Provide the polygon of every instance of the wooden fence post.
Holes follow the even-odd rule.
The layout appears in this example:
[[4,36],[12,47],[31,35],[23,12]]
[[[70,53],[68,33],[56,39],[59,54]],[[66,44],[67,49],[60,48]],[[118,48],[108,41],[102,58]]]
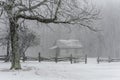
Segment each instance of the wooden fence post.
[[85,64],[87,64],[87,53],[85,56]]
[[70,58],[70,62],[72,65],[73,61],[73,57],[71,53]]
[[41,53],[39,51],[38,55],[38,59],[40,63],[41,61]]
[[111,57],[109,55],[108,60],[109,64],[111,61]]
[[25,62],[26,58],[24,53],[23,56],[23,62]]
[[58,56],[56,52],[55,59],[56,64],[58,61]]
[[100,61],[100,57],[98,55],[97,60],[98,65]]

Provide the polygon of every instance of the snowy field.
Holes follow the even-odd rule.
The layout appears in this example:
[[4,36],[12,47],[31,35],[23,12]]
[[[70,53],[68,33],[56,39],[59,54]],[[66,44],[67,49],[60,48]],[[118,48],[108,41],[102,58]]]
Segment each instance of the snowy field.
[[0,62],[0,80],[120,80],[120,62],[108,63],[102,63],[98,64],[96,63],[96,59],[88,59],[88,64],[80,63],[74,64],[70,64],[70,62],[62,62],[55,64],[57,63],[51,62],[40,62],[42,63],[36,62],[27,62],[21,63],[23,69],[18,71],[11,70],[7,69],[10,67],[10,63],[8,63]]

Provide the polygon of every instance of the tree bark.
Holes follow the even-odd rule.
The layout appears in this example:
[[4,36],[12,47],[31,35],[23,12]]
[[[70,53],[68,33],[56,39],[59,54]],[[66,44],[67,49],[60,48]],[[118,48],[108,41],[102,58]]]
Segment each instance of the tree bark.
[[9,69],[16,69],[14,70],[21,69],[20,60],[19,48],[18,37],[18,28],[17,21],[15,20],[10,20],[10,30],[11,42],[12,56],[11,60],[12,58],[11,63],[11,68]]

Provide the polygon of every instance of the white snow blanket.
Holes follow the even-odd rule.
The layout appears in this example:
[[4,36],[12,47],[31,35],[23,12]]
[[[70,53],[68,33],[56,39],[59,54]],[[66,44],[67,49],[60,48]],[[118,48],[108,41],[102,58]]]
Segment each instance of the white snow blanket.
[[60,62],[56,64],[55,62],[40,62],[42,63],[36,62],[34,61],[21,63],[23,69],[18,71],[13,70],[9,70],[10,64],[11,63],[8,63],[0,62],[0,80],[120,80],[120,62],[108,63],[103,63],[97,64],[96,59],[88,59],[88,64],[80,63],[74,64],[70,64],[70,62]]

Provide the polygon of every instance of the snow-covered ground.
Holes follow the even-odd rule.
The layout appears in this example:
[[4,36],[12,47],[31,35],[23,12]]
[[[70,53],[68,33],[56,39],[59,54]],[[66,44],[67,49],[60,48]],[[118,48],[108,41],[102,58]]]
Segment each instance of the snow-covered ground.
[[12,70],[7,69],[10,67],[10,63],[8,63],[0,62],[0,80],[120,80],[120,62],[108,63],[102,63],[98,64],[96,63],[96,59],[88,59],[88,64],[80,63],[74,64],[70,64],[70,62],[60,62],[56,64],[57,63],[51,62],[40,62],[42,63],[36,62],[27,62],[21,63],[23,69],[18,71]]

